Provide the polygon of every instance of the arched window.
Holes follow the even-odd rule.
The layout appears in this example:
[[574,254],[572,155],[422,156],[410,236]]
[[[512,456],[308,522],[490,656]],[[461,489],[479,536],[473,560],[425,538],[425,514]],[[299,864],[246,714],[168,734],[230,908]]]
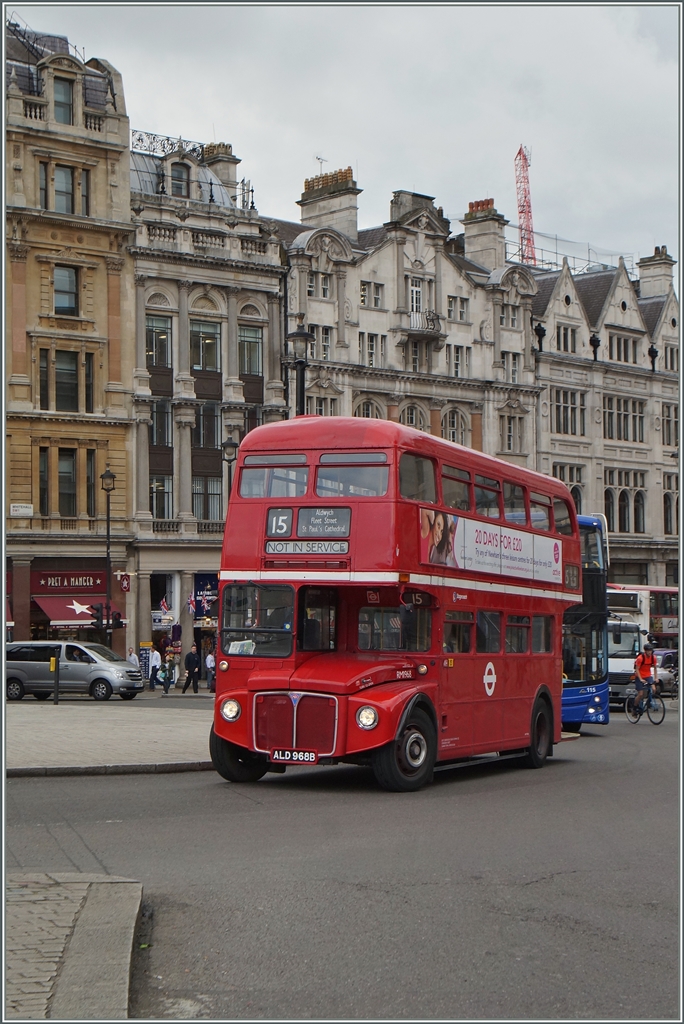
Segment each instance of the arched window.
[[615,530],[615,508],[614,495],[612,490],[606,489],[604,497],[604,507],[608,531],[613,533]]
[[668,535],[672,535],[673,531],[673,512],[672,497],[670,494],[666,493],[663,497],[664,534]]
[[467,445],[467,423],[465,417],[457,410],[453,410],[448,412],[442,421],[442,437],[453,442],[463,445]]
[[573,500],[575,504],[577,514],[580,515],[582,514],[582,492],[580,488],[576,486],[571,489],[571,493]]
[[426,431],[426,423],[424,415],[421,409],[413,404],[404,408],[400,415],[400,422],[405,425],[409,426],[422,431]]
[[645,496],[643,491],[637,491],[634,498],[634,532],[642,535],[645,531]]
[[378,406],[375,402],[368,400],[364,400],[358,404],[354,412],[354,416],[366,418],[383,418],[380,410]]
[[179,163],[174,163],[171,168],[172,188],[172,196],[185,198],[189,198],[189,169],[187,165]]
[[624,533],[630,532],[630,496],[628,491],[621,490],[618,501],[618,526],[619,532]]

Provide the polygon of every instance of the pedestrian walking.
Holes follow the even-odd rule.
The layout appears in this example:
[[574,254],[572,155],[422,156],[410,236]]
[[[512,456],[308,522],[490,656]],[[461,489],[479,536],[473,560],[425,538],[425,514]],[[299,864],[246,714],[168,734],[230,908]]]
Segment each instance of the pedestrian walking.
[[207,686],[210,692],[215,692],[215,658],[212,650],[210,650],[206,657],[205,662],[207,677]]
[[130,663],[137,668],[139,668],[139,658],[135,653],[133,647],[129,647],[128,655],[126,660]]
[[192,644],[191,651],[185,656],[185,666],[187,673],[182,692],[184,694],[191,684],[196,695],[199,691],[199,681],[200,659],[197,650],[196,644]]
[[149,687],[150,691],[154,691],[158,678],[158,674],[162,664],[161,656],[157,648],[153,645],[150,657],[150,670]]

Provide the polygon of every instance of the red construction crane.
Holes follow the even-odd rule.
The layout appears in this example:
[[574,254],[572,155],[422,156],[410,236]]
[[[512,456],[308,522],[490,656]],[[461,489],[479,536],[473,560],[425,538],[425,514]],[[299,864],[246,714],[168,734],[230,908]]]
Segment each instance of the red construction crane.
[[530,155],[528,150],[521,144],[520,148],[515,157],[515,165],[520,241],[520,259],[522,263],[536,265],[535,246],[530,192],[529,175]]

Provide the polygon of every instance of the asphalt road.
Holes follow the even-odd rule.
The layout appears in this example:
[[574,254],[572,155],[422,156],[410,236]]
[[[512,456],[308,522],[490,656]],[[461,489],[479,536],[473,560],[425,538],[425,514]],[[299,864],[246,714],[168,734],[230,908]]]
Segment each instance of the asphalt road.
[[211,773],[83,778],[18,779],[7,782],[7,869],[105,871],[143,881],[146,911],[134,964],[132,1016],[138,1018],[288,1019],[297,1018],[679,1020],[679,715],[671,712],[659,728],[644,721],[633,727],[618,712],[607,730],[587,730],[580,739],[562,744],[544,770],[532,771],[510,762],[440,774],[432,786],[414,795],[387,794],[376,787],[371,772],[351,767],[296,769],[249,786],[230,786]]

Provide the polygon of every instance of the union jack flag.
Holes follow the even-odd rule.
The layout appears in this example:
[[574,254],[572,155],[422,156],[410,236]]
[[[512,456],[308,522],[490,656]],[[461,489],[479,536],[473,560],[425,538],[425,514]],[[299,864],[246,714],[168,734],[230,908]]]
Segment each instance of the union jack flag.
[[201,595],[201,599],[202,609],[206,615],[209,611],[214,599],[206,592]]
[[161,601],[160,604],[160,610],[164,613],[168,613],[169,609],[169,607],[166,600],[166,596],[164,596]]
[[189,596],[187,600],[187,607],[189,612],[194,616],[196,609],[195,595],[193,591]]

